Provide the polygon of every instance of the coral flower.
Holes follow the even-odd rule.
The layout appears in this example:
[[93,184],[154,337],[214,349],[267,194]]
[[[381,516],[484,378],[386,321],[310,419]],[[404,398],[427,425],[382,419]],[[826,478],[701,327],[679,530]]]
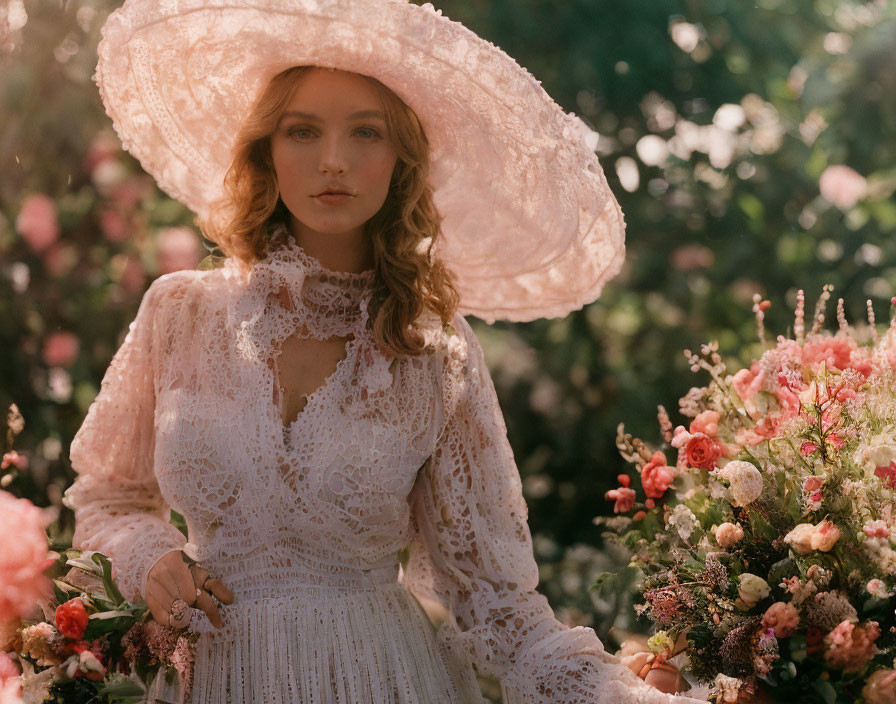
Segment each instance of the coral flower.
[[795,632],[800,622],[800,618],[797,609],[791,604],[779,601],[771,605],[766,611],[762,618],[762,625],[766,628],[770,628],[774,631],[776,638],[786,638],[792,636]]
[[689,467],[711,470],[715,468],[716,461],[722,454],[722,449],[708,437],[704,435],[694,435],[688,442],[685,448],[685,458]]
[[644,465],[641,471],[641,479],[646,495],[653,498],[661,498],[672,483],[676,475],[675,468],[666,465],[666,456],[661,452],[656,452],[652,457],[650,461]]
[[842,669],[846,674],[860,671],[865,665],[877,652],[877,648],[874,643],[880,634],[880,628],[877,622],[871,621],[864,626],[858,626],[845,619],[824,638],[825,651],[824,656],[825,662],[830,666]]
[[57,628],[64,636],[76,640],[82,638],[87,627],[89,617],[83,602],[78,596],[58,606],[55,613],[55,619]]
[[834,523],[828,520],[825,520],[815,526],[812,537],[812,549],[824,552],[829,552],[841,537],[841,533]]
[[632,509],[635,503],[636,493],[633,489],[625,487],[620,487],[606,492],[605,499],[615,501],[614,508],[614,513],[625,513]]

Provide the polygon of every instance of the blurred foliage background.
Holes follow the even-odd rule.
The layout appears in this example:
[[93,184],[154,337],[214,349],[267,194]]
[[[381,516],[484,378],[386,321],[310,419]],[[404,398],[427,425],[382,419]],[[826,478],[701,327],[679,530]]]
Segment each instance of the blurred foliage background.
[[[886,323],[896,285],[896,41],[896,7],[885,0],[627,0],[443,0],[434,6],[508,52],[566,109],[577,113],[599,134],[598,155],[627,220],[627,259],[624,271],[595,303],[562,319],[519,324],[474,325],[488,357],[521,473],[544,591],[564,623],[593,626],[603,638],[613,626],[636,628],[625,596],[606,602],[586,590],[596,575],[626,559],[603,549],[593,517],[612,510],[602,496],[626,467],[615,451],[617,423],[648,441],[657,442],[656,404],[673,410],[689,387],[706,383],[688,370],[682,350],[715,339],[728,360],[746,363],[760,353],[751,307],[755,291],[773,303],[765,318],[772,334],[787,333],[798,288],[812,300],[826,282],[834,284],[851,320],[862,319],[867,298]],[[58,501],[73,477],[67,456],[69,445],[150,280],[164,272],[196,265],[205,253],[188,209],[164,195],[130,155],[122,151],[92,81],[100,26],[118,3],[101,0],[6,0],[0,7],[0,371],[0,403],[17,403],[28,423],[15,448],[29,458],[27,470],[6,471],[6,488],[41,505],[61,506],[54,532],[63,542],[71,533],[71,515]]]

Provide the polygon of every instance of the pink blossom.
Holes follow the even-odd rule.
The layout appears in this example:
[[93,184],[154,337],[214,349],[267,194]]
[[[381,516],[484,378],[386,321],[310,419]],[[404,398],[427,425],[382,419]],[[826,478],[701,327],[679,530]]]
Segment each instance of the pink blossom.
[[889,537],[889,529],[886,523],[881,520],[869,520],[864,525],[863,530],[866,536],[874,538],[885,538]]
[[661,452],[656,452],[648,463],[644,465],[641,471],[641,479],[646,495],[653,498],[661,498],[672,483],[676,475],[675,468],[666,465],[666,456]]
[[159,273],[163,274],[185,269],[192,269],[199,263],[202,252],[202,245],[196,235],[191,229],[184,227],[169,227],[161,230],[158,235],[158,261]]
[[896,462],[892,462],[887,466],[879,466],[875,468],[874,473],[877,476],[883,481],[888,488],[896,489]]
[[858,626],[845,619],[824,638],[825,651],[824,660],[829,666],[841,669],[846,673],[859,672],[864,666],[877,652],[877,648],[874,642],[880,634],[880,629],[877,622],[871,621],[864,626]]
[[715,468],[716,460],[723,455],[723,448],[706,435],[701,434],[692,436],[684,450],[687,466],[702,469],[711,470]]
[[812,538],[812,549],[824,552],[829,552],[841,537],[841,533],[834,523],[829,520],[824,520],[815,526]]
[[624,487],[620,487],[609,491],[605,495],[605,499],[615,501],[614,508],[614,513],[625,513],[632,509],[634,505],[636,496],[636,492],[632,489]]
[[853,349],[855,344],[851,339],[843,337],[821,337],[805,342],[802,351],[802,359],[804,363],[813,365],[825,362],[827,366],[841,371],[849,367]]
[[777,638],[786,638],[791,636],[795,633],[800,622],[800,618],[797,609],[791,604],[779,601],[772,604],[766,611],[762,618],[762,623],[763,627],[772,629]]
[[16,677],[10,677],[4,681],[0,677],[0,704],[22,704],[21,696],[22,692],[21,681]]
[[10,467],[14,467],[22,472],[27,469],[29,465],[29,461],[27,456],[22,455],[16,451],[12,450],[4,454],[0,463],[0,469],[6,469]]
[[723,522],[716,530],[715,534],[716,540],[719,546],[726,549],[734,545],[744,537],[744,532],[742,528],[739,524],[735,524],[728,522]]
[[752,362],[750,369],[743,369],[737,372],[732,378],[732,383],[735,391],[744,403],[747,411],[751,416],[755,415],[758,411],[753,401],[756,393],[761,390],[763,382],[763,376],[760,371],[760,367],[758,362]]
[[890,594],[885,583],[881,580],[876,578],[869,580],[866,586],[867,592],[879,598],[887,598]]
[[126,218],[115,210],[111,209],[105,209],[100,214],[100,227],[104,235],[109,242],[118,243],[126,240],[130,233],[130,226]]
[[52,598],[51,583],[44,573],[59,555],[48,550],[48,542],[45,529],[49,522],[48,514],[25,499],[18,499],[6,492],[0,491],[0,577],[0,621],[28,617],[40,600]]
[[812,475],[804,479],[803,486],[803,494],[812,494],[820,490],[824,483],[824,477]]
[[70,366],[77,358],[80,348],[79,338],[74,334],[70,332],[54,332],[45,339],[42,352],[42,356],[45,363],[49,366]]
[[713,251],[706,247],[698,245],[686,245],[677,248],[672,253],[670,257],[672,267],[679,271],[685,272],[701,268],[709,268],[715,263],[715,256]]
[[808,441],[804,441],[800,447],[800,453],[806,456],[810,455],[817,451],[819,447],[815,443]]
[[825,199],[842,210],[849,209],[865,196],[867,192],[867,180],[860,174],[850,167],[843,165],[833,165],[827,167],[822,173],[819,182],[820,193]]
[[93,172],[99,165],[107,161],[115,160],[121,152],[121,145],[114,133],[105,131],[97,134],[91,141],[87,149],[83,162],[83,168],[89,174]]
[[56,242],[47,249],[43,255],[43,262],[45,267],[50,274],[55,277],[61,277],[70,271],[77,261],[78,255],[72,247],[64,245],[60,242]]
[[22,236],[30,248],[36,252],[43,252],[59,238],[60,232],[57,207],[55,201],[47,195],[38,193],[27,197],[24,202],[16,220],[16,229]]
[[690,424],[689,431],[693,434],[702,433],[709,437],[713,438],[717,435],[720,416],[719,412],[711,410],[707,410],[702,412],[696,416]]

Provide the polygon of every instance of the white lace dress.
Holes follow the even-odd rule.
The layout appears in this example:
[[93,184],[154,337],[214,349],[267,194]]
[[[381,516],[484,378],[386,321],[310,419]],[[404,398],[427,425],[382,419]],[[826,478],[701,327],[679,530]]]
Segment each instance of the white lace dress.
[[[592,629],[561,625],[536,587],[538,576],[520,481],[493,386],[478,341],[460,314],[451,329],[428,325],[428,348],[423,356],[389,359],[377,350],[365,325],[373,271],[346,275],[326,271],[279,227],[272,253],[246,275],[232,262],[216,270],[175,272],[157,279],[149,289],[70,450],[71,463],[78,476],[64,498],[77,518],[73,545],[109,554],[126,598],[141,599],[148,570],[167,551],[180,547],[221,578],[235,593],[235,603],[219,606],[225,626],[216,630],[203,612],[194,609],[191,627],[200,631],[191,697],[196,704],[421,704],[482,702],[472,665],[499,677],[507,704],[605,702],[609,704],[691,702],[651,690],[605,651]],[[275,349],[293,334],[321,338],[352,335],[343,359],[288,428],[280,419]],[[451,615],[436,633],[415,596],[439,600]],[[185,516],[190,540],[168,522],[170,507]],[[154,686],[149,696],[175,701],[181,694]],[[409,562],[402,569],[398,552],[409,545]]]

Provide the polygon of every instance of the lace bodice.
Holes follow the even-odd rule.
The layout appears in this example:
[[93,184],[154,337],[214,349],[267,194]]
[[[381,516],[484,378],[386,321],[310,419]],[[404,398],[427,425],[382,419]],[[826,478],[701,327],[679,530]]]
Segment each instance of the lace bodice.
[[[149,289],[69,450],[77,477],[64,498],[77,517],[73,545],[109,554],[126,598],[141,599],[148,570],[167,551],[180,547],[221,577],[235,593],[235,605],[221,607],[227,625],[227,611],[254,600],[283,599],[311,588],[333,593],[399,583],[416,596],[439,600],[451,615],[437,634],[441,645],[501,680],[506,703],[688,702],[655,692],[605,652],[592,628],[563,626],[536,587],[538,576],[520,481],[493,385],[478,341],[462,315],[444,329],[435,317],[420,322],[428,345],[423,355],[389,358],[376,346],[367,326],[373,271],[343,275],[328,271],[279,229],[269,256],[244,273],[234,263],[210,271],[181,271],[158,278]],[[343,360],[287,428],[276,409],[271,359],[277,344],[294,333],[322,338],[352,334]],[[168,522],[170,507],[185,516],[190,540]],[[402,568],[397,555],[409,545],[410,560]]]

